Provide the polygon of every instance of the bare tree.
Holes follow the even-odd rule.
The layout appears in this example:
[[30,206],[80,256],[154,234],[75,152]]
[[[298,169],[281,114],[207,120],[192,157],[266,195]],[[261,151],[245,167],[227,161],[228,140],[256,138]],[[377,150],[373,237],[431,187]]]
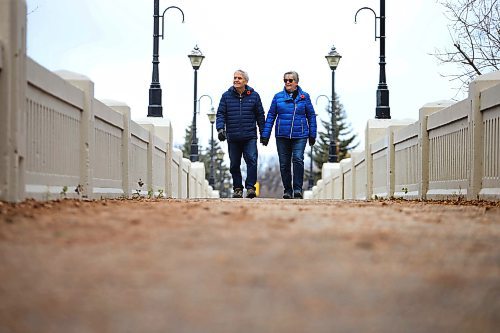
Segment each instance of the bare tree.
[[460,81],[459,90],[466,88],[471,81],[478,75],[498,70],[500,66],[500,36],[499,0],[439,0],[437,1],[445,7],[445,15],[450,22],[448,26],[449,31],[453,48],[447,48],[443,50],[437,50],[433,55],[442,63],[451,63],[457,65],[457,71],[453,73],[443,75],[451,78],[451,81]]

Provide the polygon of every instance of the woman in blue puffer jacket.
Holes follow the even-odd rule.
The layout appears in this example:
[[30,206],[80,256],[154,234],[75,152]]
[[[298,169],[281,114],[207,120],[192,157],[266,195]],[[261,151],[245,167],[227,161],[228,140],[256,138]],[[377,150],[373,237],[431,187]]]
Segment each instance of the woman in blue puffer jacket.
[[[299,76],[297,72],[293,71],[289,71],[284,74],[284,80],[285,86],[283,90],[275,95],[272,101],[266,120],[261,138],[261,143],[267,145],[275,122],[275,134],[282,181],[284,188],[283,199],[289,199],[293,198],[300,199],[304,198],[302,190],[304,171],[304,151],[308,141],[311,146],[315,144],[317,134],[316,115],[308,93],[304,91],[298,86]],[[293,165],[293,183],[292,180],[292,163]]]

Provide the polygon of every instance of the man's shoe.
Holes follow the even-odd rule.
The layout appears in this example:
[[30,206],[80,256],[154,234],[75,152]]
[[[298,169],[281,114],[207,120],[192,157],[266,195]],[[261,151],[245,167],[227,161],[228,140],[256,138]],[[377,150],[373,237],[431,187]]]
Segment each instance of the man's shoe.
[[256,196],[256,191],[254,189],[250,188],[251,189],[247,189],[246,199],[247,198],[255,198]]
[[303,197],[302,192],[294,192],[294,198],[297,199],[303,199]]
[[284,199],[292,199],[292,195],[289,193],[284,193],[283,198]]
[[235,188],[233,194],[233,198],[242,198],[243,196],[243,189],[241,188]]

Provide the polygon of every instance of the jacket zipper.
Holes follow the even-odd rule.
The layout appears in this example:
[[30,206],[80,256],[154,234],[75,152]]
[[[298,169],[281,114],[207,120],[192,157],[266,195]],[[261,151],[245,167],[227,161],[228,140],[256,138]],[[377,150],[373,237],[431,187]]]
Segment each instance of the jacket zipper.
[[[240,114],[240,120],[242,117],[242,98],[243,98],[241,94],[239,97],[239,105],[240,103],[239,107],[240,106],[239,110]],[[239,122],[240,132],[242,131],[241,124],[242,122],[241,121]]]
[[296,111],[297,105],[295,101],[294,102],[294,108],[292,121],[291,126],[290,135],[290,139],[292,139],[292,135],[294,122]]

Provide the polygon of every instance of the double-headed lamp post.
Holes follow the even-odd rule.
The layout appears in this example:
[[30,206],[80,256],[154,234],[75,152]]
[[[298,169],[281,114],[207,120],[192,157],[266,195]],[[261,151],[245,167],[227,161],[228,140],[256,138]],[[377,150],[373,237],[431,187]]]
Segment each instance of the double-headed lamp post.
[[[372,12],[375,18],[375,40],[380,39],[379,66],[379,81],[376,93],[376,114],[375,118],[380,119],[391,119],[389,101],[389,91],[387,83],[385,65],[386,67],[385,52],[385,40],[386,36],[385,29],[385,0],[380,0],[380,16],[377,16],[376,12],[370,7],[363,7],[358,10],[355,15],[355,24],[357,21],[357,16],[359,12],[366,9]],[[377,20],[379,20],[379,24],[380,30],[377,36]]]
[[210,159],[211,157],[210,164],[210,168],[209,185],[213,187],[215,183],[214,174],[214,139],[213,135],[214,131],[214,125],[216,118],[216,114],[214,109],[212,105],[211,110],[207,114],[209,120],[211,124],[211,146]]
[[325,57],[327,60],[328,64],[332,71],[331,88],[332,86],[331,102],[332,112],[331,117],[331,121],[332,127],[330,141],[328,162],[333,163],[337,163],[337,151],[336,140],[337,134],[335,102],[335,71],[339,63],[341,56],[336,50],[335,46],[333,46],[329,52]]
[[199,161],[198,147],[198,143],[196,131],[196,124],[197,102],[197,70],[199,69],[204,58],[204,56],[197,46],[197,44],[192,51],[190,55],[188,55],[194,70],[194,106],[192,128],[191,151],[190,155],[190,159],[193,163]]
[[[182,15],[182,22],[184,22],[184,13],[180,8],[175,6],[171,6],[165,9],[162,15],[159,15],[159,0],[154,0],[154,22],[153,45],[153,62],[152,80],[149,91],[149,96],[148,117],[162,117],[162,92],[159,80],[159,37],[164,38],[164,16],[166,11],[172,8],[176,9],[180,11]],[[159,33],[159,21],[160,17],[162,20],[162,34]]]

